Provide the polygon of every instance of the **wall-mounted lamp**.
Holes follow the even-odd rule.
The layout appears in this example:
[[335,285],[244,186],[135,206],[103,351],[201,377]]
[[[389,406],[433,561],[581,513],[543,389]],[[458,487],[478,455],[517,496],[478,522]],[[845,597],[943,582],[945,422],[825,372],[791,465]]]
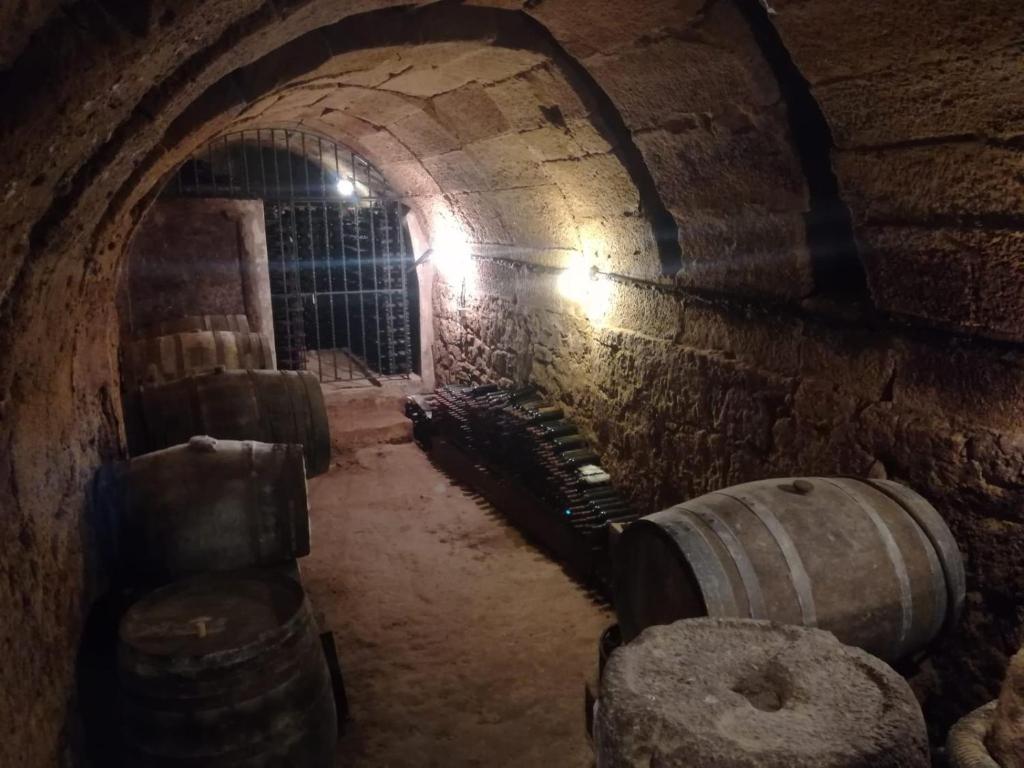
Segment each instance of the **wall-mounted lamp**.
[[463,232],[454,222],[445,219],[435,223],[432,246],[416,261],[415,266],[429,259],[446,282],[457,291],[458,310],[464,310],[467,305],[467,296],[475,289],[475,271],[471,249]]
[[351,179],[345,178],[339,178],[336,187],[338,194],[343,197],[350,197],[354,195],[356,190],[355,184]]
[[610,308],[613,287],[609,278],[592,266],[583,254],[576,254],[569,266],[557,277],[557,287],[560,294],[565,298],[579,305],[592,323],[600,323],[606,316]]

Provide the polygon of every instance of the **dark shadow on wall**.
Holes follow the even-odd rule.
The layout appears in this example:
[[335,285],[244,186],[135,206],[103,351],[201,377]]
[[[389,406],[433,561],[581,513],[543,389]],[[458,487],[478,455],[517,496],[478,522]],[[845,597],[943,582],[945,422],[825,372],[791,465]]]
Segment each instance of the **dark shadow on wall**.
[[[97,470],[88,486],[78,526],[80,545],[83,556],[82,582],[84,586],[81,613],[85,618],[78,634],[78,647],[74,662],[74,682],[62,731],[60,768],[113,768],[117,765],[120,734],[116,668],[119,620],[131,602],[125,593],[114,589],[117,542],[114,462],[122,460],[126,457],[114,432],[98,434],[100,453],[108,462]],[[110,423],[116,423],[110,391],[104,387],[102,404]]]
[[775,76],[788,113],[792,140],[806,178],[810,200],[810,209],[805,215],[806,229],[816,292],[852,299],[865,297],[867,289],[866,277],[854,234],[851,212],[841,196],[831,157],[834,144],[831,129],[807,81],[795,64],[761,0],[732,0],[746,20],[765,59]]

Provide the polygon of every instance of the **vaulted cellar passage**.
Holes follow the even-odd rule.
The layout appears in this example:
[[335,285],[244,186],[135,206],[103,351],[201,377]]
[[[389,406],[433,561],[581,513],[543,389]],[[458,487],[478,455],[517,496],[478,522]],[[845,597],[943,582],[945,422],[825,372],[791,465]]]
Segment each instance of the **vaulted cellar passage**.
[[1018,765],[1022,572],[1024,233],[1023,6],[1016,0],[634,0],[477,0],[401,3],[384,0],[38,0],[0,3],[0,616],[0,766],[355,765],[843,766]]

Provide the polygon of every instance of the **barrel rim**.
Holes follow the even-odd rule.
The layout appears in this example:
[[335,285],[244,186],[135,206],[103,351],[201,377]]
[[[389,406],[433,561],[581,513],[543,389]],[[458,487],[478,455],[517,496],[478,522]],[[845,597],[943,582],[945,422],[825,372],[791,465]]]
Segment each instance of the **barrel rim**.
[[[621,565],[622,554],[630,549],[632,540],[647,531],[672,545],[668,548],[672,558],[680,567],[681,573],[687,577],[688,585],[702,606],[703,613],[692,618],[709,616],[708,601],[709,587],[705,584],[685,555],[681,542],[677,539],[661,524],[652,518],[671,512],[686,511],[683,505],[675,505],[665,510],[661,510],[634,521],[623,532],[617,548],[619,555],[615,569],[615,592],[619,593],[621,587],[625,582]],[[640,634],[647,626],[638,628],[633,632],[635,622],[619,611],[624,610],[626,601],[617,598],[615,602],[617,616],[623,638],[627,642]],[[701,535],[693,537],[696,547],[700,548],[704,557],[718,560],[715,552]]]
[[301,371],[307,375],[301,377],[307,396],[309,407],[311,440],[314,456],[320,458],[316,465],[308,468],[309,476],[319,475],[329,470],[332,451],[329,422],[326,411],[326,405],[319,379],[310,371]]
[[215,314],[198,314],[182,315],[151,322],[132,330],[131,335],[133,339],[142,339],[157,335],[167,335],[178,331],[161,330],[176,327],[182,328],[182,332],[187,332],[193,330],[216,330],[210,327],[212,319],[222,318],[226,327],[220,330],[241,330],[243,326],[248,332],[254,332],[247,314],[243,313]]
[[[239,663],[254,657],[267,648],[278,644],[300,631],[303,625],[312,623],[312,611],[308,598],[302,585],[282,574],[265,569],[253,568],[231,571],[209,572],[179,580],[150,592],[128,608],[118,628],[118,638],[122,654],[146,660],[148,664],[157,667],[180,665],[184,661],[209,663],[215,666],[218,662],[225,663],[229,660]],[[246,643],[233,648],[196,654],[174,653],[169,654],[155,653],[142,649],[126,637],[127,624],[134,613],[172,594],[183,591],[203,582],[217,582],[225,586],[243,581],[260,581],[282,588],[296,598],[294,612],[276,626],[262,632],[258,636]]]
[[[929,502],[912,489],[894,481],[882,481],[862,477],[838,475],[804,475],[787,477],[769,477],[717,489],[643,517],[630,525],[622,535],[619,551],[624,553],[633,548],[632,541],[653,525],[658,535],[671,544],[673,559],[684,564],[682,572],[691,585],[696,584],[707,610],[709,603],[705,585],[715,586],[715,572],[704,568],[698,563],[689,562],[692,558],[681,545],[705,550],[712,545],[706,538],[711,535],[697,524],[691,535],[679,525],[676,537],[670,534],[659,519],[666,516],[695,518],[702,523],[694,505],[710,497],[722,497],[750,508],[746,497],[748,489],[760,489],[777,484],[784,491],[787,484],[794,485],[793,492],[801,492],[795,485],[798,480],[818,481],[833,486],[835,491],[849,498],[853,485],[847,486],[844,481],[877,494],[875,502],[889,504],[902,515],[915,534],[916,544],[927,557],[929,592],[942,607],[928,623],[929,634],[912,643],[912,638],[894,639],[894,651],[891,658],[898,659],[928,648],[940,637],[954,628],[963,610],[965,595],[962,557],[955,539],[942,517]],[[639,629],[640,622],[630,621],[627,612],[631,607],[617,598],[616,611],[623,626],[631,631]],[[614,573],[617,592],[628,593],[622,588],[635,578],[625,572],[623,563],[618,562]],[[736,584],[729,581],[730,572],[723,575],[725,586],[732,585],[734,603],[740,605],[741,595]],[[908,593],[899,595],[906,619],[912,615],[906,613]],[[895,571],[899,563],[894,560],[892,551],[886,551]],[[734,615],[726,611],[712,611],[713,615],[722,617]],[[806,610],[804,625],[815,626],[807,618]],[[900,582],[900,589],[905,591],[907,585]],[[917,633],[916,624],[908,628]],[[812,600],[814,591],[807,591]],[[850,502],[861,504],[851,497]]]
[[962,554],[949,526],[931,503],[915,490],[906,485],[889,480],[867,478],[863,480],[884,494],[900,506],[922,530],[934,548],[944,575],[947,594],[947,613],[943,628],[945,632],[950,632],[957,626],[964,610],[966,598],[966,579]]
[[[290,560],[309,555],[311,542],[308,492],[303,445],[295,443],[268,443],[257,440],[221,439],[197,435],[187,441],[109,465],[109,483],[116,483],[117,495],[107,499],[108,514],[116,520],[118,537],[126,542],[130,540],[130,531],[146,528],[146,519],[162,512],[174,511],[175,507],[160,501],[139,501],[138,497],[147,498],[154,477],[165,478],[167,462],[189,462],[191,473],[203,466],[210,453],[194,451],[195,441],[206,438],[215,447],[212,452],[236,462],[245,456],[248,464],[244,477],[251,477],[255,471],[255,456],[258,451],[268,464],[281,470],[274,477],[273,508],[287,525],[289,538],[279,540],[289,546]],[[114,562],[127,569],[130,578],[146,578],[164,586],[169,581],[201,576],[205,573],[226,572],[272,566],[274,560],[266,558],[266,552],[257,541],[252,547],[256,561],[211,563],[200,568],[170,567],[166,561],[145,551],[131,553],[127,548]],[[252,520],[256,510],[270,508],[260,506],[255,498],[250,495],[239,508],[239,518]],[[276,495],[286,490],[295,490],[292,503],[282,504]],[[190,525],[196,518],[190,514],[206,508],[193,504],[184,513]],[[216,506],[225,497],[211,495],[202,498]],[[252,485],[249,493],[258,494],[256,487]],[[275,465],[274,454],[283,455]]]

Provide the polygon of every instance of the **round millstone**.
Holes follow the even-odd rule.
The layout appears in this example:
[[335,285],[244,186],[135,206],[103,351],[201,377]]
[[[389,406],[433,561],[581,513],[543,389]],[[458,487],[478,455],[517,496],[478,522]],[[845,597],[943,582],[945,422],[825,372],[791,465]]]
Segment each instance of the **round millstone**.
[[842,645],[830,632],[758,621],[722,619],[692,619],[646,629],[637,639],[613,652],[603,675],[594,733],[598,768],[925,768],[929,765],[926,731],[920,708],[906,682],[886,664],[863,651]]

